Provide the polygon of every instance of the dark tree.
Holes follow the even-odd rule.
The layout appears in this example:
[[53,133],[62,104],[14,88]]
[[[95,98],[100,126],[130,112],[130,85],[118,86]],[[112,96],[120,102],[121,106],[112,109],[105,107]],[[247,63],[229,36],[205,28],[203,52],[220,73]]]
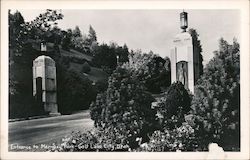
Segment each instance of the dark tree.
[[115,47],[116,55],[119,56],[118,62],[121,63],[129,62],[128,61],[128,55],[129,53],[128,48],[126,44],[125,44],[122,46],[115,45]]
[[72,30],[70,29],[66,30],[68,31],[63,31],[62,34],[63,34],[62,43],[61,42],[62,49],[69,51],[72,45],[71,42],[72,34]]
[[94,52],[94,57],[93,55],[92,63],[96,66],[104,69],[107,73],[111,74],[114,69],[115,69],[117,65],[117,61],[116,57],[115,48],[112,48],[107,45],[108,44],[103,44],[97,47],[96,48]]
[[198,57],[199,65],[199,70],[200,68],[199,73],[200,77],[203,73],[203,62],[202,64],[203,60],[203,57],[201,53],[202,53],[202,48],[201,43],[199,39],[199,35],[196,30],[191,28],[188,32],[190,33],[193,40],[193,45],[197,47],[197,49],[196,47],[198,54],[199,52],[199,59]]
[[79,26],[76,26],[74,30],[72,32],[72,36],[75,37],[82,37],[82,34],[80,29]]
[[88,38],[91,43],[98,41],[97,40],[96,32],[95,31],[91,25],[90,24],[89,29]]

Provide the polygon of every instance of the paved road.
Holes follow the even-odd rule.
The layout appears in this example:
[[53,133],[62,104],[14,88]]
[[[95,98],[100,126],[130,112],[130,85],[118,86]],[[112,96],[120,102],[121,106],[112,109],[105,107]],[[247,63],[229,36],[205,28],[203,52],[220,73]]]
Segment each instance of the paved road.
[[9,125],[9,150],[11,145],[14,146],[17,144],[20,146],[38,145],[45,144],[59,143],[61,139],[72,132],[77,130],[83,132],[92,128],[93,128],[93,122],[90,118],[89,112],[85,111],[83,112],[70,115],[65,115],[56,117],[52,117],[37,119],[21,121],[14,122],[10,122]]

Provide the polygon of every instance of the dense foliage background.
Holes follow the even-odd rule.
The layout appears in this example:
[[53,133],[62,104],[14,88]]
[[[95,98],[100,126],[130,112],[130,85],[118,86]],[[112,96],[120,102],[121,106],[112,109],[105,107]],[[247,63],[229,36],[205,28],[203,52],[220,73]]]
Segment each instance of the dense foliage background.
[[122,67],[127,69],[131,71],[132,75],[138,77],[139,80],[143,83],[146,88],[146,90],[152,93],[158,94],[164,91],[170,84],[171,83],[170,62],[169,58],[167,57],[164,59],[157,55],[152,52],[152,51],[147,54],[145,53],[141,53],[140,49],[137,51],[132,51],[128,56],[128,62],[124,63]]

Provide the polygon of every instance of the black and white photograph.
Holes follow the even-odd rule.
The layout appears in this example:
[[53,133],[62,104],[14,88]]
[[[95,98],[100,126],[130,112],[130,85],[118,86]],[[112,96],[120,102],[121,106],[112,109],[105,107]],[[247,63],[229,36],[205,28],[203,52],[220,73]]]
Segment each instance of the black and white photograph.
[[[6,41],[1,44],[1,118],[1,148],[15,159],[19,159],[18,154],[34,154],[42,153],[63,155],[66,151],[72,154],[60,159],[73,158],[75,154],[91,154],[92,159],[95,154],[107,153],[116,155],[116,159],[135,158],[144,159],[155,158],[164,159],[169,154],[175,157],[170,158],[197,159],[196,154],[201,154],[201,159],[249,159],[249,153],[249,48],[249,15],[249,1],[236,2],[220,8],[212,5],[191,8],[189,4],[171,8],[160,3],[144,3],[138,2],[134,7],[132,2],[126,1],[130,7],[120,7],[119,1],[114,7],[108,8],[112,3],[99,3],[99,7],[95,7],[97,2],[92,5],[86,3],[86,7],[74,8],[78,3],[84,5],[77,0],[73,7],[68,7],[66,2],[62,5],[43,3],[38,3],[33,9],[31,3],[28,7],[21,3],[21,7],[8,5],[3,9],[5,24],[1,23],[6,32],[0,37]],[[193,157],[180,156],[186,153],[192,153]],[[99,156],[100,159],[110,159],[110,156]],[[1,159],[10,159],[2,154]],[[145,157],[149,153],[157,156]],[[131,156],[132,152],[139,155],[135,157]],[[42,159],[47,158],[34,156],[33,158]],[[139,4],[146,7],[137,7]],[[163,157],[158,156],[163,153]]]

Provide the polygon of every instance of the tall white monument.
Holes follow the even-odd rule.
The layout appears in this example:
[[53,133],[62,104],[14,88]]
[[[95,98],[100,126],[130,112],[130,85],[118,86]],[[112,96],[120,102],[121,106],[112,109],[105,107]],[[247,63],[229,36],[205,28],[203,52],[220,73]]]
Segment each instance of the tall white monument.
[[[61,115],[58,111],[57,101],[56,88],[56,72],[55,61],[51,58],[48,56],[43,55],[38,57],[33,61],[33,96],[39,97],[39,95],[41,96],[40,100],[38,99],[40,98],[36,99],[41,102],[45,112],[50,113],[48,114],[52,116]],[[44,48],[46,51],[46,46],[45,49],[43,43],[41,46],[41,50],[44,51]]]
[[178,81],[182,83],[185,87],[185,88],[190,90],[193,94],[194,92],[194,86],[199,77],[199,53],[197,47],[193,42],[193,40],[191,36],[186,30],[188,26],[188,20],[187,13],[183,11],[180,15],[180,24],[182,31],[182,33],[177,34],[174,39],[173,42],[173,47],[171,50],[171,57],[170,55],[171,63],[171,83]]

